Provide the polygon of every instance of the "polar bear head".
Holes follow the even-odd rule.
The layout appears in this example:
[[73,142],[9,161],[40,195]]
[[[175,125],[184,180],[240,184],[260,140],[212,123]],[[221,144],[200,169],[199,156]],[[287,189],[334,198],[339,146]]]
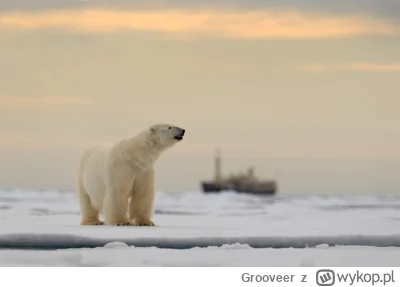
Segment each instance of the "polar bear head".
[[168,124],[160,123],[162,124],[156,124],[150,127],[149,131],[150,131],[149,139],[153,144],[156,148],[163,149],[171,147],[175,144],[183,139],[185,133],[185,129],[172,125]]

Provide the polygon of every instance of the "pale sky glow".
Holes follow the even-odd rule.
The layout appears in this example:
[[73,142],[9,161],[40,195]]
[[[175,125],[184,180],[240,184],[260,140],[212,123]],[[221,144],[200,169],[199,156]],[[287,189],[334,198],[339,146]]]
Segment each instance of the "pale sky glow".
[[400,63],[377,64],[373,63],[354,63],[340,64],[328,65],[320,63],[316,63],[309,65],[298,67],[299,70],[308,71],[313,71],[336,70],[347,70],[364,71],[377,72],[381,71],[386,72],[392,71],[393,72],[400,72]]
[[62,106],[64,107],[70,105],[87,105],[89,104],[86,100],[82,98],[66,97],[57,97],[55,96],[49,97],[27,98],[7,96],[0,96],[0,104],[2,108],[13,109],[33,109],[37,108],[42,109],[52,109],[56,106]]
[[[224,168],[228,174],[253,164],[261,178],[281,174],[285,191],[307,190],[320,191],[325,184],[341,190],[351,185],[357,191],[362,180],[371,180],[370,186],[384,182],[387,190],[400,190],[399,161],[395,167],[386,163],[350,164],[334,169],[325,162],[326,169],[316,167],[310,162],[297,166],[298,159],[368,160],[400,159],[400,84],[400,6],[398,1],[341,1],[292,0],[272,1],[241,0],[221,1],[100,1],[0,0],[0,153],[0,187],[62,188],[73,187],[76,165],[80,154],[87,145],[98,142],[111,142],[129,136],[154,123],[167,122],[187,128],[187,138],[163,157],[157,167],[159,188],[198,188],[199,180],[212,176],[212,156],[216,147],[221,147],[226,161]],[[275,161],[285,157],[285,163]],[[366,176],[367,171],[377,177]],[[353,172],[354,178],[345,177]]]

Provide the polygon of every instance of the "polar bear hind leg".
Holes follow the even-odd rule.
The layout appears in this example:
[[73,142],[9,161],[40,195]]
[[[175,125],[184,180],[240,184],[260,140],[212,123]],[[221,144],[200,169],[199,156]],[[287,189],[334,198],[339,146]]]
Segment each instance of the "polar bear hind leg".
[[136,226],[156,226],[151,219],[153,214],[153,208],[155,197],[154,170],[153,166],[136,179],[133,185],[131,192],[131,197],[129,205],[129,216],[131,220],[134,220]]
[[94,208],[91,203],[91,201],[80,179],[79,178],[77,185],[77,192],[81,214],[81,225],[101,225],[105,224],[99,219],[99,211]]

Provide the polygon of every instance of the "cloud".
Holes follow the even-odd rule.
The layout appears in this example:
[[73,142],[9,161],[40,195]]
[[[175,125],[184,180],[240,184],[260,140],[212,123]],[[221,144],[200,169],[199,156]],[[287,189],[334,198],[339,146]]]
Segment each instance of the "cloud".
[[369,71],[396,71],[400,72],[400,63],[396,64],[383,64],[365,63],[355,63],[351,64],[343,65],[342,69],[350,70]]
[[63,9],[75,9],[105,7],[125,10],[130,9],[149,9],[157,7],[162,7],[170,9],[202,9],[209,8],[221,10],[231,8],[243,10],[251,9],[257,10],[283,8],[290,9],[294,8],[301,11],[318,12],[326,12],[330,14],[356,13],[360,13],[385,17],[390,17],[394,20],[398,19],[400,11],[400,2],[391,0],[364,0],[360,1],[338,0],[332,1],[310,0],[305,1],[291,0],[268,1],[252,0],[200,0],[194,0],[190,1],[186,0],[137,0],[133,1],[121,0],[56,0],[0,0],[0,11],[33,11]]
[[51,10],[32,12],[7,12],[0,15],[0,26],[11,28],[26,29],[41,29],[46,28],[71,30],[76,32],[97,33],[107,33],[121,31],[151,31],[183,36],[197,36],[202,35],[235,38],[319,38],[342,37],[371,34],[380,35],[397,35],[400,31],[399,27],[387,20],[358,15],[336,16],[327,14],[303,13],[297,11],[285,10],[224,11],[214,10],[124,10],[86,9],[80,10]]
[[73,97],[32,97],[0,96],[0,108],[4,108],[9,109],[9,108],[16,109],[36,108],[40,109],[53,107],[58,106],[82,106],[90,104],[81,98]]
[[400,63],[388,63],[384,64],[374,63],[358,63],[336,64],[331,65],[320,63],[313,64],[302,66],[296,68],[297,70],[306,71],[315,71],[313,72],[322,71],[330,71],[334,70],[343,71],[356,71],[377,72],[400,72]]

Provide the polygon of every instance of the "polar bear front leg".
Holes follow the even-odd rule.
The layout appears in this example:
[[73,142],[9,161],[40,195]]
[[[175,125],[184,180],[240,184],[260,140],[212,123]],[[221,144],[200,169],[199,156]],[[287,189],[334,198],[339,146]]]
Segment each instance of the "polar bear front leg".
[[108,225],[129,226],[134,224],[127,217],[128,206],[129,194],[129,189],[120,187],[118,188],[110,188],[106,190],[106,194],[103,207],[104,209],[104,224]]
[[131,192],[131,197],[129,209],[129,218],[135,221],[135,226],[156,226],[151,219],[153,215],[153,210],[155,195],[154,172],[154,168],[150,168],[139,177],[135,179]]
[[129,219],[127,214],[128,210],[129,198],[134,178],[130,175],[124,176],[120,173],[118,177],[108,178],[106,186],[106,192],[103,205],[104,219],[104,223],[107,225],[130,226],[134,224]]

